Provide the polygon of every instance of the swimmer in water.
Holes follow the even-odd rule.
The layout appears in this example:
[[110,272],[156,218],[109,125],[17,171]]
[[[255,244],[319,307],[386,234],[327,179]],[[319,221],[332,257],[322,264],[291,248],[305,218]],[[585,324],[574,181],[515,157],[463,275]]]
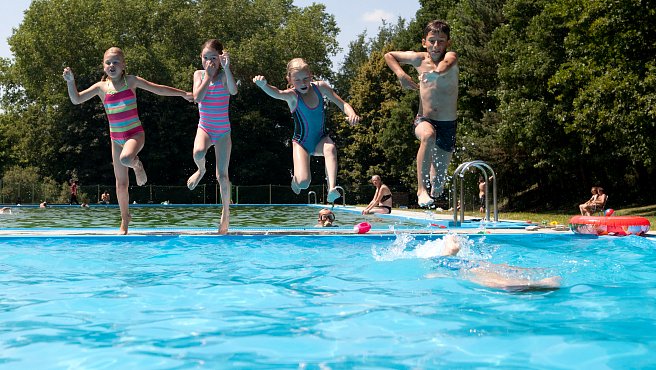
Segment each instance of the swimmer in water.
[[[530,269],[517,267],[504,264],[498,264],[482,261],[474,261],[459,260],[455,261],[447,261],[443,264],[450,268],[457,268],[463,277],[475,283],[491,288],[517,292],[543,290],[554,290],[560,288],[561,280],[560,276],[553,276],[538,280],[532,279],[528,277]],[[440,254],[442,256],[456,256],[461,249],[464,239],[454,234],[446,234],[443,239],[444,244]]]

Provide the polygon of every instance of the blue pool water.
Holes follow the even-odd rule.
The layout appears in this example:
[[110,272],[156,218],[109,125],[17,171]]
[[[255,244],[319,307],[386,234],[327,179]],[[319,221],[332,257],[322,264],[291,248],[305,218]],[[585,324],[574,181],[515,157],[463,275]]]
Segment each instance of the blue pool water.
[[469,235],[459,258],[465,261],[503,263],[528,268],[525,276],[536,279],[557,274],[563,279],[561,290],[515,293],[484,287],[468,280],[463,271],[436,255],[442,247],[441,236],[400,234],[385,236],[160,236],[0,237],[0,368],[19,369],[374,368],[555,368],[560,369],[647,368],[656,366],[656,247],[651,237],[579,237],[573,234]]

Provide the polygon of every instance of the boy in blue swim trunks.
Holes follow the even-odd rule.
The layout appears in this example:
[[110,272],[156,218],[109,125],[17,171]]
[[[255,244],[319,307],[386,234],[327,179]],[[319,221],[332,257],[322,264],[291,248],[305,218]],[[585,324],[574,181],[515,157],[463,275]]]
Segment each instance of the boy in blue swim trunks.
[[[458,88],[458,66],[456,53],[447,50],[451,43],[449,25],[442,21],[436,20],[431,22],[425,27],[422,42],[425,52],[405,51],[393,51],[385,54],[385,62],[397,76],[403,88],[419,90],[420,96],[419,112],[414,122],[415,135],[421,141],[417,155],[418,203],[422,207],[431,205],[438,196],[442,194],[448,168],[455,146]],[[402,69],[401,64],[410,64],[417,70],[419,77],[419,84],[415,83],[411,77]],[[431,166],[434,171],[431,177]],[[431,194],[427,191],[431,186]]]
[[325,120],[324,97],[339,107],[344,113],[348,122],[353,125],[358,122],[359,118],[351,106],[342,100],[325,81],[313,81],[313,77],[308,64],[302,58],[295,58],[288,63],[286,77],[290,87],[284,91],[268,84],[264,76],[259,75],[253,78],[253,82],[271,97],[286,101],[293,116],[295,128],[292,140],[294,172],[291,183],[291,189],[298,195],[302,189],[307,189],[311,183],[310,168],[310,156],[324,156],[328,185],[327,202],[332,203],[341,196],[336,187],[337,165],[336,147],[325,128]]

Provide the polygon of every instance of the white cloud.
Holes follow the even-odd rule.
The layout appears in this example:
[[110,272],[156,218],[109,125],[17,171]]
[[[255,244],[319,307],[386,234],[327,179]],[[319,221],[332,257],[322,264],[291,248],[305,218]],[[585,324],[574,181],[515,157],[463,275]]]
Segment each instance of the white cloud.
[[364,13],[362,17],[363,21],[373,23],[377,23],[381,21],[381,19],[384,20],[388,20],[394,17],[395,16],[391,13],[380,9],[375,9],[375,10],[368,12]]

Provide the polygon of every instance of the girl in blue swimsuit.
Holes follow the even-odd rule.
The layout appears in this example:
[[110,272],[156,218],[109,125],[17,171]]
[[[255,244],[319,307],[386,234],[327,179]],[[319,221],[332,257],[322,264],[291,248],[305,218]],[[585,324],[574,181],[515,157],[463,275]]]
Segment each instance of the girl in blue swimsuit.
[[294,119],[295,131],[292,139],[294,171],[291,182],[291,186],[294,193],[299,194],[302,189],[307,189],[311,183],[310,166],[310,156],[324,156],[329,189],[327,197],[328,202],[333,203],[340,195],[336,188],[337,162],[336,146],[327,133],[325,127],[325,116],[324,97],[334,103],[346,114],[348,122],[352,125],[356,124],[360,119],[350,105],[342,100],[325,81],[313,81],[309,66],[302,58],[294,58],[287,65],[287,80],[290,86],[287,90],[281,90],[268,84],[266,78],[260,75],[253,78],[253,82],[271,97],[287,102]]

